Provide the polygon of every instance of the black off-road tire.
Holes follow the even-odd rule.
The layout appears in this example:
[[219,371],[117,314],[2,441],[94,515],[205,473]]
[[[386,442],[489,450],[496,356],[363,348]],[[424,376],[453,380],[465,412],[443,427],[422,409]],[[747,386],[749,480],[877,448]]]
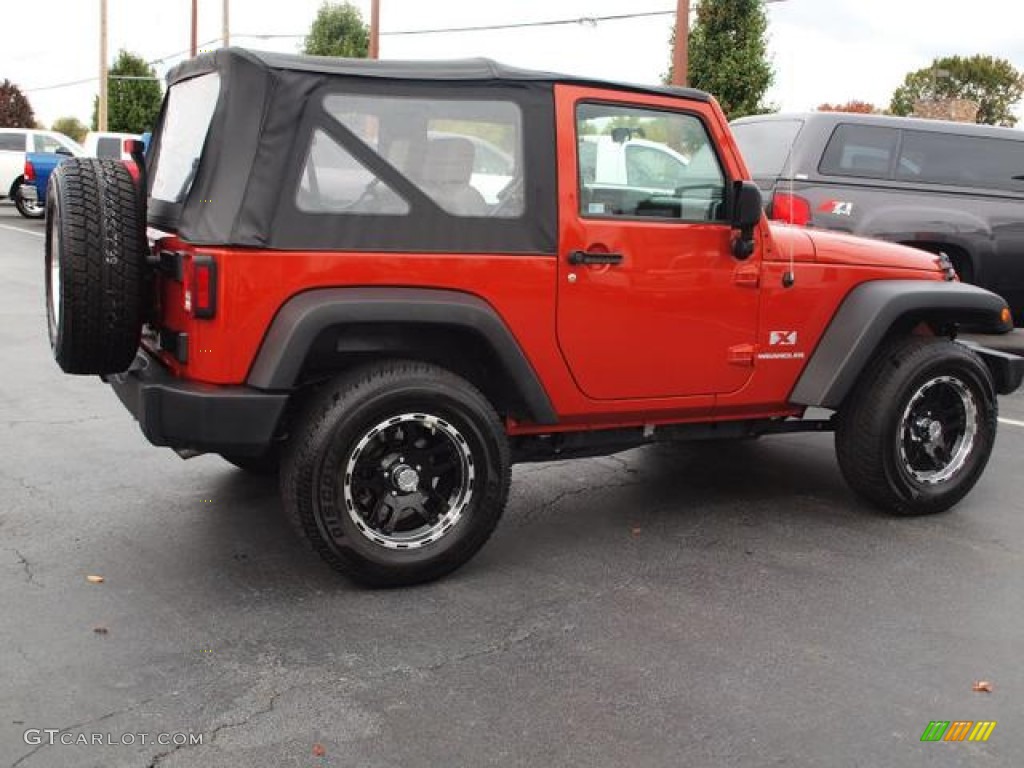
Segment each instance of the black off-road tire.
[[48,183],[45,264],[46,301],[49,335],[55,359],[65,372],[76,374],[109,374],[123,371],[131,365],[139,344],[142,324],[146,242],[144,204],[126,167],[118,161],[92,158],[68,158],[57,166]]
[[[942,512],[960,501],[975,485],[988,462],[996,437],[998,408],[992,377],[984,362],[968,348],[947,339],[910,337],[896,341],[880,350],[837,415],[836,447],[839,464],[846,481],[859,495],[886,511],[899,515],[921,515]],[[939,423],[940,441],[936,448],[933,423]]]
[[[438,366],[412,361],[383,361],[350,371],[327,384],[299,417],[285,450],[280,477],[284,506],[292,524],[313,549],[335,569],[366,586],[395,587],[431,581],[449,573],[468,561],[490,537],[506,505],[510,480],[510,455],[504,428],[489,401],[467,381]],[[394,473],[403,481],[415,476],[416,490],[403,490]],[[429,488],[437,488],[434,500],[418,506],[414,501],[430,496]],[[394,517],[405,531],[381,523]],[[410,511],[419,508],[436,514],[421,515]],[[367,490],[375,483],[381,486],[380,494]]]
[[40,219],[44,217],[45,213],[45,208],[37,202],[31,205],[26,202],[22,196],[20,189],[21,184],[19,180],[15,185],[12,195],[12,199],[19,214],[28,219]]

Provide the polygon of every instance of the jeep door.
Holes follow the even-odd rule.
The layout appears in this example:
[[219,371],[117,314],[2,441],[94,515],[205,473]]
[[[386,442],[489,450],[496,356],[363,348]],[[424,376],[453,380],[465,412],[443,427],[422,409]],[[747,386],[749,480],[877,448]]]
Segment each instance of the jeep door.
[[[557,330],[560,348],[580,389],[591,398],[604,400],[678,397],[730,393],[742,388],[752,374],[751,348],[755,340],[759,297],[757,275],[760,252],[744,263],[731,256],[727,193],[737,175],[714,138],[721,119],[710,103],[559,84],[556,88],[560,217]],[[626,183],[610,183],[597,172],[595,148],[601,141],[623,142],[627,160]],[[665,146],[671,155],[687,158],[684,169],[663,161],[670,154],[650,152],[652,141]]]

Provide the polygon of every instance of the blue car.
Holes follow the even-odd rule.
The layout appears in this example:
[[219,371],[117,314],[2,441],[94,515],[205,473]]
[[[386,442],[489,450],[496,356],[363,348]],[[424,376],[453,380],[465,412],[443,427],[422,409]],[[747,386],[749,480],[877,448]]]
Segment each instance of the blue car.
[[[30,218],[43,218],[45,213],[47,185],[50,176],[59,163],[72,155],[59,150],[55,152],[34,152],[26,153],[23,181],[20,191],[21,199],[25,202],[24,211],[19,207],[22,214]],[[149,140],[152,135],[148,132],[142,135],[145,150],[148,150]]]
[[20,190],[21,200],[25,202],[24,210],[19,209],[22,214],[30,218],[42,218],[45,214],[46,192],[48,180],[52,172],[60,162],[69,156],[62,153],[42,152],[26,152],[23,180]]

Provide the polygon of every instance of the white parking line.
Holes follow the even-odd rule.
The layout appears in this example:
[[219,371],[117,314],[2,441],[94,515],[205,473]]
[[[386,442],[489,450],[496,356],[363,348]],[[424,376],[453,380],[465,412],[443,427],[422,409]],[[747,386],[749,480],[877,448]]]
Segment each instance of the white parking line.
[[999,418],[998,421],[1003,424],[1024,428],[1024,421],[1015,420],[1011,419],[1003,418]]
[[44,233],[38,232],[16,227],[5,225],[0,224],[0,229],[8,230],[12,231],[21,232],[21,233],[38,237],[45,237]]

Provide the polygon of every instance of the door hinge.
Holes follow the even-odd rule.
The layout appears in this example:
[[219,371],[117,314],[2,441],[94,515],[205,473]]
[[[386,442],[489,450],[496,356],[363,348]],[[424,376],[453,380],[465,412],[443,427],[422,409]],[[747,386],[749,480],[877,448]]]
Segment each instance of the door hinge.
[[742,264],[737,266],[734,272],[734,283],[739,286],[757,288],[760,282],[760,268],[759,264]]
[[755,356],[756,348],[754,344],[741,344],[730,347],[728,351],[728,362],[731,365],[744,366],[753,366]]

